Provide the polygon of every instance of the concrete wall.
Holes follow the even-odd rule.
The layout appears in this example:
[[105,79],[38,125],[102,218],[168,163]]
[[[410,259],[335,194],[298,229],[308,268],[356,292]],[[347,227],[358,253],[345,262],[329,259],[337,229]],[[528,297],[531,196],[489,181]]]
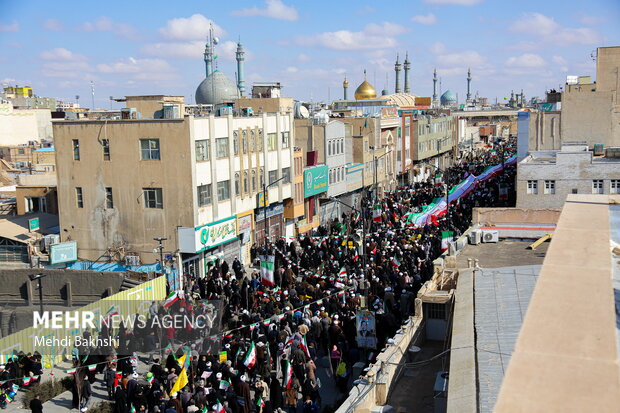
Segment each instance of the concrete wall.
[[556,224],[561,213],[561,209],[539,209],[517,208],[474,208],[472,214],[472,225],[487,225],[507,223],[542,224]]
[[618,69],[620,66],[620,47],[601,47],[597,48],[597,62],[596,85],[598,91],[608,91],[617,90],[620,85],[620,73]]
[[[518,164],[517,177],[517,208],[562,208],[567,196],[575,190],[580,194],[592,194],[592,180],[604,179],[604,194],[609,194],[611,190],[611,179],[620,179],[620,160],[611,159],[598,162],[592,160],[592,152],[558,152],[554,163],[547,158],[543,161],[536,161],[536,154],[530,156]],[[555,194],[544,194],[545,180],[555,180]],[[527,188],[528,180],[538,181],[538,194],[527,194]]]
[[184,96],[178,96],[150,95],[152,96],[126,96],[126,108],[135,108],[141,115],[144,118],[158,119],[163,118],[163,106],[164,102],[169,103],[176,103],[180,105],[179,112],[183,117],[184,109]]
[[563,141],[587,141],[591,149],[594,143],[603,143],[607,146],[616,146],[620,144],[620,113],[616,113],[611,109],[618,104],[616,92],[596,90],[596,84],[567,86],[565,91],[562,95],[562,119],[561,136]]
[[[556,150],[561,148],[561,126],[563,117],[560,112],[531,112],[529,117],[528,140],[528,147],[529,151],[544,150]],[[522,133],[520,123],[519,133]],[[584,140],[582,139],[573,139],[576,140]]]
[[[125,247],[125,252],[137,252],[145,263],[154,262],[156,258],[152,251],[156,244],[155,237],[165,237],[164,252],[177,250],[177,226],[194,226],[194,211],[193,204],[196,190],[192,185],[192,160],[193,146],[191,142],[188,118],[176,120],[151,120],[107,121],[104,137],[110,140],[110,161],[103,161],[102,147],[97,138],[103,126],[102,121],[61,121],[54,124],[61,235],[62,241],[74,240],[78,242],[79,258],[97,259],[109,248]],[[140,138],[159,138],[161,160],[141,160]],[[144,208],[143,188],[162,188],[163,198],[163,209]],[[114,209],[105,208],[106,187],[112,187],[114,202]],[[72,139],[80,139],[80,161],[73,160]],[[76,201],[76,187],[83,188],[84,208],[78,208]]]
[[[38,280],[33,282],[29,280],[28,275],[41,273],[47,275],[43,280],[43,296],[45,305],[66,305],[68,297],[74,306],[85,305],[107,296],[108,290],[113,294],[119,292],[124,278],[129,273],[40,269],[2,269],[0,273],[0,292],[4,305],[15,307],[39,304]],[[71,283],[68,291],[67,283]]]
[[35,110],[13,110],[12,105],[0,105],[0,146],[17,145],[22,145],[26,144],[30,141],[40,140],[37,116]]

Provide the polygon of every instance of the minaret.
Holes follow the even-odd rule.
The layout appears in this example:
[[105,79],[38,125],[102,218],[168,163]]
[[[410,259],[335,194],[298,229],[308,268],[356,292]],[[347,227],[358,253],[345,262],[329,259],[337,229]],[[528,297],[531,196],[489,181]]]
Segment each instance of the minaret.
[[397,59],[395,65],[395,74],[396,78],[395,83],[395,93],[400,93],[401,91],[400,84],[400,80],[401,64],[399,61],[399,57],[397,53]]
[[242,45],[240,40],[237,45],[236,55],[237,65],[237,86],[239,90],[240,96],[242,97],[244,96],[245,88],[244,64],[244,57],[245,53]]
[[436,68],[434,69],[433,86],[433,91],[432,106],[436,107],[437,105],[437,90],[436,92],[437,80],[438,80],[437,75]]
[[343,96],[344,100],[348,100],[348,89],[349,83],[345,75],[345,78],[343,82]]
[[471,76],[471,72],[470,68],[468,68],[467,85],[467,89],[466,102],[471,102],[470,84],[472,79]]
[[213,73],[213,39],[214,41],[213,34],[213,27],[211,24],[209,31],[209,36],[207,42],[205,46],[204,59],[206,67],[206,78]]
[[404,63],[404,93],[410,93],[409,75],[410,67],[410,63],[408,59],[408,53],[407,51],[406,56]]

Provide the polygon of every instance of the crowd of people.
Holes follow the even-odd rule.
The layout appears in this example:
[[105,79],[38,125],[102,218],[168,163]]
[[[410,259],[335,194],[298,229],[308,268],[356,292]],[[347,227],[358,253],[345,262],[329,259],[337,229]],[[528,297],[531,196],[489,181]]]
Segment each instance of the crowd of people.
[[[231,266],[225,261],[215,262],[204,277],[190,276],[178,300],[165,310],[160,308],[154,311],[198,312],[205,301],[222,300],[222,331],[216,349],[208,339],[188,341],[174,331],[161,332],[148,342],[150,347],[168,348],[161,356],[148,359],[148,372],[141,374],[138,356],[132,351],[141,347],[138,336],[127,330],[122,330],[123,347],[111,354],[88,357],[77,362],[74,390],[74,407],[88,410],[92,383],[102,374],[116,413],[139,411],[174,413],[212,412],[219,413],[279,412],[312,413],[334,409],[321,399],[321,385],[337,389],[340,398],[346,397],[354,363],[372,361],[372,350],[380,350],[414,311],[414,300],[421,285],[433,275],[433,261],[440,256],[442,232],[451,231],[456,237],[470,227],[472,207],[497,205],[501,186],[514,186],[515,167],[507,165],[500,175],[478,184],[474,191],[450,205],[446,214],[421,227],[410,226],[407,216],[420,210],[434,199],[445,195],[444,188],[432,180],[405,184],[377,200],[374,193],[366,193],[360,205],[381,205],[381,214],[378,218],[371,208],[356,208],[304,235],[253,247],[252,256],[275,256],[273,285],[265,285],[258,270],[248,273],[236,258]],[[444,182],[453,187],[469,174],[479,175],[486,166],[500,163],[514,153],[514,143],[509,143],[500,151],[492,147],[472,154],[444,172]],[[374,313],[375,349],[361,348],[357,340],[356,315],[363,306]],[[97,369],[84,368],[96,362]],[[363,325],[364,335],[371,334]]]

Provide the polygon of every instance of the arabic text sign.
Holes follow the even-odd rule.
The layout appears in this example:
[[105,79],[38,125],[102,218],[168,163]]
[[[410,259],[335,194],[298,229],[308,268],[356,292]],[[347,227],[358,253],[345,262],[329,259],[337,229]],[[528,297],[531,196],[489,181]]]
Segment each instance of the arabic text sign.
[[195,228],[196,252],[200,252],[205,250],[233,240],[237,237],[237,220],[235,216],[229,218]]
[[304,199],[320,193],[328,191],[328,167],[324,165],[312,167],[304,170]]

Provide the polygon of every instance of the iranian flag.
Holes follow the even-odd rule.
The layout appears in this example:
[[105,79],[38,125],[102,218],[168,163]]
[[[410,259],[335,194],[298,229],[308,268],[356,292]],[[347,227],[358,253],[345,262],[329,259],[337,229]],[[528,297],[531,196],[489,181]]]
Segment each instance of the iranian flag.
[[174,304],[179,298],[178,294],[176,291],[172,291],[168,296],[165,301],[163,305],[164,308],[168,308]]
[[338,276],[339,278],[343,278],[347,276],[347,271],[345,267],[342,267],[340,271]]
[[274,276],[275,256],[264,256],[259,256],[260,260],[260,265],[261,283],[270,287],[274,287],[275,283]]
[[395,255],[392,259],[392,265],[398,268],[399,266],[400,268],[401,264],[397,257]]
[[71,368],[73,369],[68,369],[67,371],[67,375],[68,374],[72,375],[75,374],[76,370],[76,368]]
[[32,379],[32,377],[24,377],[23,380],[24,385],[29,385],[31,383]]
[[373,221],[376,222],[381,222],[382,218],[381,213],[382,215],[381,206],[379,205],[375,205],[373,209]]
[[265,405],[265,403],[262,397],[259,396],[259,398],[256,403],[257,406],[260,407],[264,407]]
[[287,389],[291,387],[293,379],[293,368],[289,361],[287,361],[286,364],[286,368],[284,385]]
[[132,403],[131,406],[130,413],[136,413],[136,410],[134,406],[133,405]]
[[442,231],[441,246],[441,251],[443,252],[449,249],[449,242],[453,240],[454,235],[454,231]]
[[308,347],[306,337],[304,334],[302,337],[301,346],[307,358],[309,359],[311,358]]
[[95,371],[97,367],[96,368],[96,364],[91,364],[93,365],[89,365],[88,368],[89,371]]
[[225,411],[224,407],[218,399],[217,404],[215,409],[215,413],[225,413]]
[[257,357],[255,345],[253,341],[252,341],[249,349],[244,360],[244,364],[247,368],[251,369],[255,364],[257,360]]

